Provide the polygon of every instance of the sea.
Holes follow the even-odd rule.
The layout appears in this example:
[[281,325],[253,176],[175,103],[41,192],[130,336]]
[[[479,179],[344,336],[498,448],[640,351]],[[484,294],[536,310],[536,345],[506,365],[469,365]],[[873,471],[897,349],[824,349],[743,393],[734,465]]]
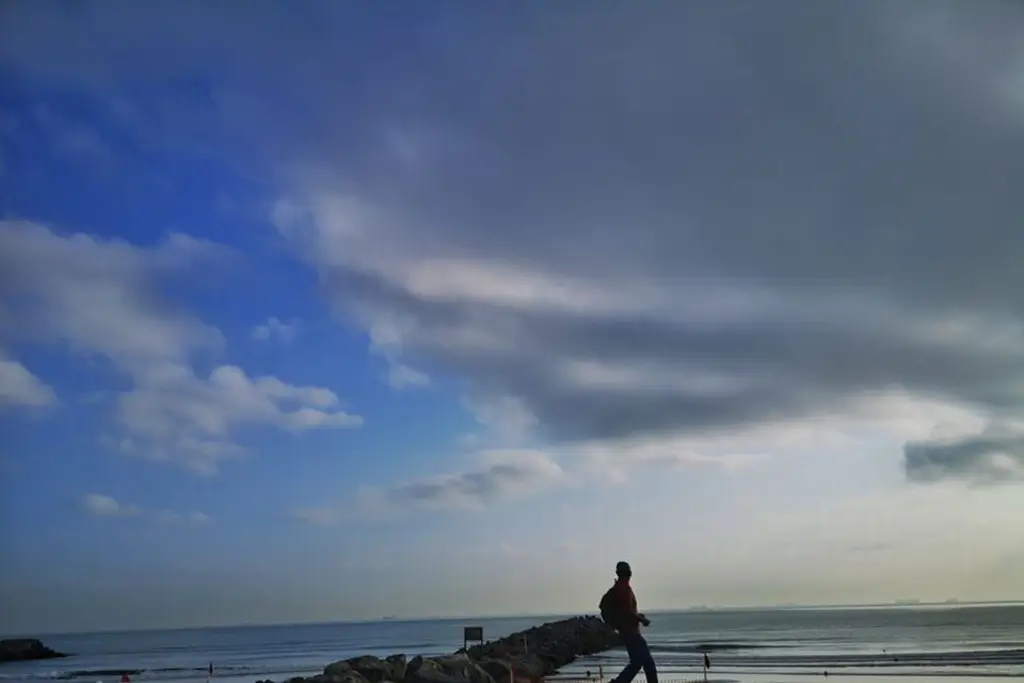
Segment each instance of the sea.
[[[647,613],[653,624],[644,631],[658,664],[661,681],[704,681],[703,652],[711,659],[708,683],[783,683],[842,677],[843,683],[912,683],[912,679],[956,678],[965,683],[1024,677],[1024,605],[945,605],[859,608],[718,609]],[[0,664],[0,683],[41,683],[48,680],[75,683],[119,683],[122,670],[131,670],[134,683],[244,683],[318,673],[327,663],[361,654],[387,655],[402,652],[410,656],[450,653],[463,646],[463,626],[482,626],[485,638],[493,639],[571,614],[527,617],[364,622],[226,627],[40,636],[48,646],[73,655],[63,659]],[[560,680],[610,681],[626,662],[625,651],[618,650],[579,660],[560,672]],[[215,667],[212,681],[207,674],[210,663]]]

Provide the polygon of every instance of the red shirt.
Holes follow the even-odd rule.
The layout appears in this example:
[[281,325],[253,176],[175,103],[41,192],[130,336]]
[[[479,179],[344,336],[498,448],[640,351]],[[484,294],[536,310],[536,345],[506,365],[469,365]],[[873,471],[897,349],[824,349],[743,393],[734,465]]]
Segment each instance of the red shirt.
[[619,601],[623,621],[618,630],[623,635],[630,635],[639,632],[639,621],[636,616],[638,612],[637,602],[635,594],[630,585],[628,579],[618,579],[615,584],[615,596]]

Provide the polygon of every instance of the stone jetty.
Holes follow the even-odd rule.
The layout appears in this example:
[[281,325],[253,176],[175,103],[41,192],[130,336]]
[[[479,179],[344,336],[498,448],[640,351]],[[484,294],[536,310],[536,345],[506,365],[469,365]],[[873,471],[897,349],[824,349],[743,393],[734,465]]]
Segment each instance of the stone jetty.
[[285,683],[531,683],[553,674],[579,657],[599,653],[617,646],[620,642],[617,634],[598,617],[588,616],[552,622],[447,655],[427,657],[417,656],[409,659],[403,654],[395,654],[383,659],[366,655],[338,661],[327,666],[322,673],[308,678],[291,678]]
[[66,655],[48,648],[39,639],[21,638],[0,640],[0,662],[22,661],[65,657]]

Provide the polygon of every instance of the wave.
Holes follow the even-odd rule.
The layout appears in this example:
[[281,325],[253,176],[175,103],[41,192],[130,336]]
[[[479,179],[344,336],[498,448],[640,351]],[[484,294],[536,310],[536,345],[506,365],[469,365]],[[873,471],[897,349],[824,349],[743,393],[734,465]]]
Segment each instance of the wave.
[[658,646],[659,651],[687,653],[704,653],[766,649],[771,648],[794,647],[790,644],[772,644],[760,642],[738,641],[711,641],[709,642],[697,642],[677,644],[667,644]]
[[[938,675],[942,674],[1024,676],[1024,648],[888,653],[765,653],[773,646],[724,642],[715,644],[719,649],[702,652],[698,647],[712,643],[660,645],[651,642],[651,650],[660,667],[668,671],[700,671],[702,653],[708,654],[712,663],[712,671],[775,673],[828,673],[903,675]],[[624,659],[624,651],[619,650],[577,660],[571,667],[576,672],[598,664],[620,665]]]
[[1024,665],[1024,648],[982,651],[974,650],[967,651],[921,652],[878,654],[812,654],[732,655],[722,652],[715,659],[720,662],[741,664],[745,666],[755,665],[796,667],[805,666],[837,668],[850,667],[895,667],[920,666],[935,667],[957,665],[990,665],[995,664]]
[[[205,679],[208,675],[208,666],[196,667],[115,668],[80,669],[39,672],[26,672],[14,674],[0,674],[0,680],[55,680],[62,681],[84,679],[96,680],[105,677],[113,677],[117,679],[126,674],[134,679],[145,680],[176,680]],[[296,666],[220,665],[215,668],[215,675],[211,680],[216,681],[217,677],[242,676],[264,676],[278,674],[298,674],[309,670]],[[323,666],[315,668],[318,672]]]

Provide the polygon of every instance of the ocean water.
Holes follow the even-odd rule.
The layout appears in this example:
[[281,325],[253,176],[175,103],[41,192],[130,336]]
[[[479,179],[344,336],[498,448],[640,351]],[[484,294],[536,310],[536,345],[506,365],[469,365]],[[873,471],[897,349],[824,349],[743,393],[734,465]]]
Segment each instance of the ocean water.
[[[876,683],[888,678],[907,683],[913,678],[957,677],[965,680],[1024,677],[1024,609],[1024,605],[837,609],[729,610],[649,613],[653,625],[645,631],[664,680],[690,680],[701,678],[702,652],[707,651],[712,663],[709,681],[764,683],[842,676],[845,683],[862,677]],[[215,665],[214,683],[248,683],[269,678],[280,681],[293,675],[312,675],[332,661],[365,653],[383,656],[398,652],[411,655],[449,653],[462,646],[462,626],[481,625],[487,638],[496,638],[561,616],[258,626],[42,636],[45,644],[74,655],[65,659],[0,665],[0,683],[41,683],[48,680],[65,680],[74,683],[119,683],[121,669],[139,670],[131,679],[139,683],[206,683],[209,662]],[[567,677],[604,676],[609,681],[626,661],[622,650],[580,660],[561,672]]]

